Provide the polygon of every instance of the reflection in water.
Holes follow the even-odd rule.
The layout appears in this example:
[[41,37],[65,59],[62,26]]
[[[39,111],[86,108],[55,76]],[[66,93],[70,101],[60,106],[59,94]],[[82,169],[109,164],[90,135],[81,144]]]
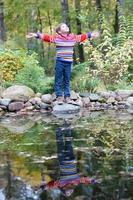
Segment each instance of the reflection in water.
[[[9,129],[9,119],[4,121],[4,127],[0,125],[0,200],[62,200],[66,199],[73,200],[133,200],[133,136],[133,121],[130,117],[126,117],[124,113],[118,116],[118,111],[115,118],[115,114],[111,117],[107,115],[103,114],[97,116],[91,113],[91,117],[86,117],[75,121],[69,120],[73,124],[71,125],[65,122],[62,126],[58,125],[63,121],[51,123],[52,121],[45,123],[40,120],[30,129],[25,129],[24,133],[20,134],[15,134],[14,130],[18,123],[20,127],[25,123],[18,119],[12,120],[12,125],[14,122],[14,129]],[[87,177],[96,177],[96,180],[100,180],[99,183],[91,184],[89,183],[94,181]]]
[[58,180],[53,180],[47,183],[46,183],[44,174],[42,174],[42,178],[43,182],[41,186],[44,192],[42,194],[42,199],[46,199],[47,195],[47,191],[53,190],[54,198],[52,199],[56,199],[56,195],[58,198],[59,196],[66,197],[72,196],[76,190],[77,186],[83,187],[81,186],[84,185],[88,186],[87,185],[96,183],[97,182],[93,179],[88,178],[90,177],[80,176],[80,175],[77,171],[76,161],[75,158],[73,150],[72,143],[73,138],[72,135],[72,131],[70,125],[65,120],[65,122],[62,127],[57,128],[56,130],[56,134],[57,152],[58,157],[60,172],[60,176]]
[[[7,162],[3,169],[1,167],[0,170],[0,200],[38,200],[40,199],[39,195],[31,186],[27,184],[19,177],[14,176],[12,169],[12,166],[10,161],[8,160],[9,158],[7,157]],[[2,176],[3,178],[4,175],[6,178],[7,179],[3,180]]]

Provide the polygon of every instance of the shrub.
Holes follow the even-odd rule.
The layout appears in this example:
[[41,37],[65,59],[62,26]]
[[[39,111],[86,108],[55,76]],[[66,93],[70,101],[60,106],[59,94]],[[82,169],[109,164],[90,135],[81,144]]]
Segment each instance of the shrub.
[[[40,92],[42,93],[49,92],[53,91],[53,77],[46,77],[45,73],[43,68],[39,66],[39,63],[37,59],[37,55],[34,53],[30,55],[27,55],[27,52],[21,50],[15,51],[8,50],[1,52],[1,54],[2,56],[0,58],[6,62],[2,65],[2,74],[6,73],[5,76],[3,76],[3,86],[7,86],[6,87],[16,84],[16,83],[19,84],[25,85],[31,88],[36,92]],[[8,77],[9,78],[4,78],[4,77]]]
[[12,51],[8,50],[9,51],[1,51],[0,54],[0,66],[1,76],[3,80],[8,81],[12,81],[14,80],[17,73],[20,69],[24,67],[20,60],[20,59],[17,58]]
[[[83,92],[85,91],[94,92],[96,91],[99,84],[99,80],[95,75],[95,70],[90,70],[90,63],[88,62],[84,62],[86,63],[76,65],[73,70],[72,73],[72,84],[71,82],[72,88],[73,90]],[[88,72],[89,70],[89,74]]]
[[31,88],[36,92],[46,93],[45,92],[53,89],[51,87],[52,85],[52,78],[46,77],[44,72],[43,68],[40,67],[36,65],[37,66],[31,65],[27,65],[29,66],[25,66],[23,69],[22,68],[16,76],[15,81],[15,82],[20,84],[20,83],[27,86]]
[[[93,48],[91,47],[92,52],[91,53],[90,59],[94,66],[96,66],[97,76],[107,87],[108,83],[109,85],[116,84],[122,79],[125,73],[127,73],[128,69],[129,63],[132,59],[133,51],[133,40],[128,37],[128,33],[126,36],[126,31],[124,27],[124,25],[125,21],[124,20],[120,23],[124,22],[123,25],[121,24],[121,30],[117,37],[117,41],[116,44],[113,44],[112,39],[112,34],[111,36],[110,31],[108,28],[106,20],[105,20],[103,16],[103,20],[102,29],[103,29],[102,36],[102,40],[101,44],[96,47],[98,48]],[[88,49],[89,52],[90,50],[90,46],[85,49],[89,48]]]

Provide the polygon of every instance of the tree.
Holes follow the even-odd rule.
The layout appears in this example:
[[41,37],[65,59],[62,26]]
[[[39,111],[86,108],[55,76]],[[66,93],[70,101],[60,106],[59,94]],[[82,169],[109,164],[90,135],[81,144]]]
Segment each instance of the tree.
[[[82,31],[80,17],[79,19],[80,15],[79,17],[81,8],[80,5],[80,0],[75,0],[75,4],[76,18],[77,30],[77,34],[81,34]],[[84,62],[84,56],[83,45],[82,44],[78,44],[79,57],[79,61],[82,62]]]
[[98,27],[100,31],[101,29],[101,23],[102,25],[101,19],[102,9],[101,0],[96,0],[96,6],[98,13]]
[[4,20],[4,5],[3,1],[0,1],[0,41],[4,42],[6,39],[6,34]]
[[[28,22],[27,32],[35,32],[39,31],[42,32],[42,23],[40,15],[40,10],[38,6],[36,10],[35,6],[33,9],[33,6],[30,10],[29,8],[28,20],[29,24]],[[32,52],[32,51],[36,51],[38,53],[39,57],[39,61],[42,63],[44,60],[44,50],[43,43],[38,41],[34,39],[29,39],[31,40],[27,40],[27,44],[28,50]]]
[[119,26],[120,22],[119,24],[119,18],[122,14],[122,11],[121,13],[119,7],[122,7],[123,1],[121,0],[117,0],[116,2],[115,15],[115,20],[114,29],[115,33],[118,33],[119,31]]
[[66,23],[69,27],[71,30],[70,22],[69,11],[68,0],[61,0],[61,7],[62,15],[64,23]]

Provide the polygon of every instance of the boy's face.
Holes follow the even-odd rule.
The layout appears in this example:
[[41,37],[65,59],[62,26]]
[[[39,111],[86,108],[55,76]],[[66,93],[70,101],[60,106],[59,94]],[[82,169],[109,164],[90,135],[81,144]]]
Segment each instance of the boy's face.
[[62,24],[60,28],[60,32],[63,33],[69,33],[69,28],[66,24]]

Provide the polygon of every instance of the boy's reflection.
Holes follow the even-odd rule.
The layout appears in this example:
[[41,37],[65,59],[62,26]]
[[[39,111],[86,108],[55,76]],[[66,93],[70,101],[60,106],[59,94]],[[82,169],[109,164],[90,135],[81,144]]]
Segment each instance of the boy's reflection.
[[82,177],[78,174],[76,164],[75,157],[73,152],[72,141],[72,136],[71,129],[69,124],[65,122],[62,127],[57,128],[56,131],[56,135],[57,151],[60,169],[60,176],[59,180],[54,181],[50,181],[50,182],[46,184],[44,180],[44,182],[42,185],[42,189],[47,190],[56,188],[60,189],[61,193],[65,196],[69,196],[73,193],[75,186],[79,185],[80,184],[85,184],[87,185],[96,181],[87,177]]

